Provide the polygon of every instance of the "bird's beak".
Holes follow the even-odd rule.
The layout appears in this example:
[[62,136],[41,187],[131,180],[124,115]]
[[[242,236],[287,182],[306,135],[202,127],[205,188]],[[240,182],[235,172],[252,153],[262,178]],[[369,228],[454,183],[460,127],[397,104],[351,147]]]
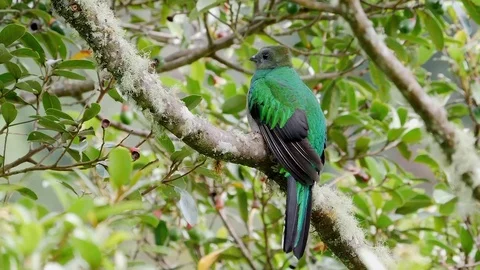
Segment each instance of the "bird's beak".
[[255,56],[252,56],[249,60],[253,62],[257,63],[257,55],[253,55]]

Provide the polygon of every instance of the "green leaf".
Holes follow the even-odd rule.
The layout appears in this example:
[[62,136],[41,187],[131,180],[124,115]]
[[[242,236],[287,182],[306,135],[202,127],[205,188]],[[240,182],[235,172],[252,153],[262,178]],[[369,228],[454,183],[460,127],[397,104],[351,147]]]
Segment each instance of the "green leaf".
[[388,130],[387,136],[387,140],[390,142],[392,142],[396,140],[401,137],[405,129],[403,128],[392,128]]
[[7,47],[17,40],[21,38],[24,34],[26,30],[24,26],[16,24],[10,24],[5,27],[4,27],[0,33],[0,43],[4,44]]
[[153,231],[155,238],[155,244],[158,246],[163,246],[167,240],[168,235],[168,231],[167,224],[165,221],[161,220],[159,221],[157,226]]
[[346,153],[348,153],[348,142],[346,136],[340,131],[334,129],[330,129],[329,136],[328,138],[337,144],[337,145],[340,149]]
[[431,205],[432,205],[432,200],[427,195],[421,194],[417,194],[417,195],[409,200],[401,207],[396,210],[396,213],[405,215],[411,213],[415,212],[419,209],[427,207]]
[[469,231],[462,226],[460,228],[460,240],[462,248],[464,251],[467,256],[471,251],[472,251],[474,243],[474,240],[472,236]]
[[368,170],[371,176],[378,182],[379,182],[384,178],[383,173],[379,170],[381,169],[381,165],[375,158],[367,156],[368,157],[363,158],[365,165],[366,168],[368,168]]
[[433,193],[433,197],[436,203],[440,204],[444,204],[450,201],[456,197],[452,194],[448,192],[441,189],[435,189]]
[[[48,30],[47,34],[50,39],[55,47],[61,59],[66,59],[67,57],[67,48],[63,40],[64,37],[60,34],[55,31],[52,30]],[[59,25],[59,21],[57,21],[53,23],[57,26]],[[53,26],[52,24],[51,28]]]
[[402,142],[403,143],[398,144],[397,147],[397,148],[404,158],[408,160],[411,158],[411,154],[412,154],[407,144]]
[[195,80],[188,76],[186,76],[186,89],[187,89],[189,93],[198,94],[202,93],[201,92],[201,86],[199,81]]
[[362,125],[363,127],[363,123],[360,119],[360,118],[355,115],[349,114],[345,115],[342,115],[338,117],[334,120],[334,125],[339,126],[345,126]]
[[103,220],[109,217],[115,216],[118,215],[123,214],[127,211],[133,211],[137,210],[144,209],[143,203],[140,201],[134,200],[130,200],[132,201],[125,201],[111,205],[107,205],[96,209],[95,213],[98,220]]
[[177,151],[176,151],[170,156],[170,160],[174,163],[180,162],[184,159],[192,154],[192,149],[188,147],[184,146],[181,150]]
[[176,187],[175,186],[175,190],[180,194],[180,199],[178,203],[177,204],[185,219],[191,226],[196,225],[198,220],[198,212],[195,200],[193,198],[186,190]]
[[82,120],[84,122],[89,120],[93,118],[97,115],[98,115],[101,109],[101,107],[100,105],[96,103],[92,103],[89,108],[86,109],[83,115]]
[[10,125],[15,119],[17,115],[17,110],[13,104],[8,102],[6,102],[2,104],[1,108],[1,112],[4,119],[7,125]]
[[377,100],[374,100],[372,104],[370,109],[372,118],[381,121],[385,120],[384,119],[388,114],[390,110],[388,106],[385,104]]
[[78,74],[77,73],[65,70],[54,70],[53,72],[53,76],[54,75],[71,79],[76,80],[86,80],[86,77],[82,75]]
[[416,156],[414,160],[415,162],[422,163],[427,165],[434,171],[438,170],[440,168],[439,165],[436,160],[433,159],[430,155],[426,154],[420,154]]
[[22,90],[32,93],[37,94],[38,92],[37,90],[32,88],[27,82],[20,82],[16,84],[15,87]]
[[33,14],[37,17],[42,19],[43,20],[45,24],[49,24],[52,18],[52,16],[48,13],[42,10],[38,9],[29,9],[28,12]]
[[355,89],[349,84],[347,83],[344,85],[348,86],[344,88],[348,103],[350,112],[351,111],[355,111],[359,108],[358,107],[356,96],[356,92]]
[[385,75],[373,62],[370,62],[369,66],[370,70],[370,76],[373,83],[378,87],[379,91],[377,95],[379,99],[387,103],[390,98],[390,84]]
[[[0,82],[4,85],[9,85],[15,82],[16,80],[13,76],[12,74],[7,72],[7,73],[0,74]],[[13,93],[15,92],[10,92]],[[16,95],[15,96],[16,98]]]
[[371,139],[369,137],[363,136],[356,141],[355,146],[355,152],[357,155],[363,153],[367,152],[367,151],[369,148],[370,143]]
[[430,88],[429,92],[431,92],[439,94],[445,94],[450,93],[456,91],[457,88],[455,84],[449,82],[439,81],[435,81],[430,84]]
[[456,209],[458,200],[456,198],[454,199],[447,202],[448,203],[440,204],[439,207],[438,211],[441,215],[446,216],[451,216],[454,212]]
[[71,238],[72,245],[75,250],[75,251],[79,252],[82,258],[89,264],[91,269],[96,269],[100,267],[101,265],[102,259],[102,255],[101,251],[99,247],[93,243],[89,241],[77,238]]
[[421,14],[426,28],[430,35],[430,37],[435,46],[438,51],[442,51],[444,47],[444,40],[443,31],[440,23],[436,17],[428,10],[422,10],[424,11],[419,11],[419,14]]
[[38,81],[32,80],[26,80],[28,81],[24,81],[29,84],[31,88],[33,88],[35,92],[39,93],[42,92],[42,86]]
[[169,234],[166,222],[164,220],[160,220],[157,226],[154,230],[155,244],[161,246],[163,246],[165,243]]
[[35,192],[28,188],[20,185],[14,184],[0,184],[0,192],[10,192],[15,191],[33,200],[37,200],[39,198],[38,197],[35,193]]
[[42,102],[45,112],[50,108],[53,108],[61,111],[62,109],[60,101],[55,95],[52,95],[47,92],[44,92],[42,98]]
[[31,254],[37,247],[42,238],[44,234],[43,228],[40,223],[26,223],[21,225],[20,230],[20,234],[24,241],[20,242],[20,247],[24,254],[27,255]]
[[480,24],[480,12],[478,8],[472,0],[462,0],[462,2],[469,16],[478,24]]
[[189,110],[192,110],[201,102],[202,98],[200,95],[192,95],[182,98],[182,100],[185,104]]
[[22,71],[20,67],[16,64],[12,62],[6,62],[4,64],[10,74],[17,80],[21,78],[22,76]]
[[43,43],[50,54],[52,58],[56,59],[58,56],[58,49],[55,43],[47,33],[48,32],[38,32],[34,34],[35,36],[39,41],[39,42]]
[[108,171],[110,175],[110,181],[112,185],[115,189],[118,189],[124,185],[128,185],[130,181],[130,177],[133,169],[133,164],[131,154],[129,150],[123,147],[118,147],[114,149],[109,153]]
[[96,69],[96,66],[94,62],[87,60],[66,60],[56,65],[56,68],[59,69]]
[[248,201],[246,192],[241,188],[238,188],[236,189],[237,191],[238,207],[240,212],[240,216],[245,223],[246,225],[248,222],[249,211],[248,208]]
[[454,104],[450,106],[447,108],[448,116],[450,119],[455,118],[461,118],[465,116],[469,115],[469,110],[467,105],[465,104],[457,103],[459,104]]
[[172,141],[168,136],[166,133],[161,134],[163,135],[157,136],[157,140],[165,149],[169,153],[174,153],[175,151],[175,147]]
[[422,133],[420,129],[421,128],[414,128],[407,132],[402,138],[402,142],[411,144],[414,143],[421,141],[422,137]]
[[370,208],[368,204],[365,200],[360,194],[357,194],[353,196],[353,202],[358,209],[360,209],[368,218],[370,215]]
[[446,244],[439,240],[435,239],[428,239],[427,242],[428,244],[432,244],[437,246],[441,248],[442,248],[450,253],[455,254],[456,252],[456,250],[449,245]]
[[73,121],[75,120],[68,114],[64,112],[54,108],[49,108],[46,110],[46,114],[49,115],[51,115],[56,117]]
[[31,49],[27,48],[20,48],[16,50],[10,52],[13,56],[17,57],[26,58],[30,58],[37,59],[40,57],[39,54]]
[[3,44],[0,44],[0,64],[6,63],[10,61],[13,57]]
[[378,228],[386,228],[391,225],[393,224],[393,222],[387,215],[383,214],[381,214],[377,219],[377,220],[376,224]]
[[401,126],[403,126],[405,124],[408,117],[408,110],[406,108],[402,107],[401,107],[397,109],[397,114],[399,118]]
[[[3,9],[5,9],[11,6],[12,4],[12,0],[0,0],[0,12]],[[6,9],[5,11],[7,11]]]
[[48,129],[53,130],[59,132],[66,132],[66,129],[64,125],[56,122],[46,117],[42,117],[38,122],[38,124]]
[[403,62],[407,63],[409,59],[408,54],[406,50],[404,45],[400,44],[397,40],[391,37],[386,37],[385,40],[386,45],[395,52],[396,56]]
[[119,102],[123,103],[124,101],[124,100],[120,94],[117,90],[116,88],[112,88],[108,90],[107,94],[114,100],[118,102]]
[[27,141],[35,142],[39,142],[44,143],[51,144],[55,143],[56,140],[48,135],[38,131],[32,131],[28,136]]
[[81,130],[78,134],[78,136],[91,136],[95,135],[95,131],[93,127],[91,125],[89,128]]
[[45,61],[45,52],[44,50],[38,41],[33,35],[28,32],[25,32],[21,39],[21,40],[23,44],[39,54],[40,58],[40,63],[42,63],[42,65]]
[[222,106],[222,109],[223,113],[228,114],[235,114],[240,112],[246,108],[246,96],[244,95],[235,95],[234,97],[228,98]]
[[191,72],[190,75],[191,78],[196,81],[200,81],[204,80],[205,74],[205,70],[206,68],[204,62],[199,60],[200,61],[196,61],[190,65]]

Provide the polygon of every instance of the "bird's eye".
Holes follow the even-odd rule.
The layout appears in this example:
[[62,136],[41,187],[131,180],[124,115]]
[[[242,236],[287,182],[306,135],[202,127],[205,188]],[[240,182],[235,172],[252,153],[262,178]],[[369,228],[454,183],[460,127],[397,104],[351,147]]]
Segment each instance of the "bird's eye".
[[270,55],[266,52],[262,54],[262,58],[265,60],[267,60],[269,56]]

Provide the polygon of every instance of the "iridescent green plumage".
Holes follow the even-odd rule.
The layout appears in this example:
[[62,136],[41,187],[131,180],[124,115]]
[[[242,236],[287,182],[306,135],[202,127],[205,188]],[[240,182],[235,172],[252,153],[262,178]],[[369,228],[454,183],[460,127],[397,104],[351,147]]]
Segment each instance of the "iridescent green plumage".
[[324,151],[326,140],[326,128],[325,117],[315,96],[310,89],[306,86],[292,67],[288,51],[284,47],[274,46],[264,48],[250,60],[256,62],[257,70],[252,79],[248,97],[249,119],[253,129],[261,133],[268,147],[286,171],[287,185],[287,203],[284,239],[284,251],[289,252],[293,251],[298,259],[303,255],[307,241],[312,199],[311,188],[318,179],[324,163]]

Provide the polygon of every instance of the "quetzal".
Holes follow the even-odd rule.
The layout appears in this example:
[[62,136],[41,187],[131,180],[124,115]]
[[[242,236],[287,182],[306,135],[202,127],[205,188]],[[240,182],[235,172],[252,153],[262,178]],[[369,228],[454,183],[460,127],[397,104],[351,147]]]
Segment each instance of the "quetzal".
[[287,181],[287,190],[284,241],[283,250],[288,253],[292,251],[297,258],[301,258],[305,250],[309,231],[312,203],[312,187],[318,179],[325,162],[326,128],[326,120],[317,99],[310,89],[306,86],[292,66],[290,55],[287,48],[280,46],[269,46],[261,49],[257,54],[249,59],[256,64],[256,70],[251,81],[248,97],[248,119],[253,131],[260,132],[267,146],[281,166]]

